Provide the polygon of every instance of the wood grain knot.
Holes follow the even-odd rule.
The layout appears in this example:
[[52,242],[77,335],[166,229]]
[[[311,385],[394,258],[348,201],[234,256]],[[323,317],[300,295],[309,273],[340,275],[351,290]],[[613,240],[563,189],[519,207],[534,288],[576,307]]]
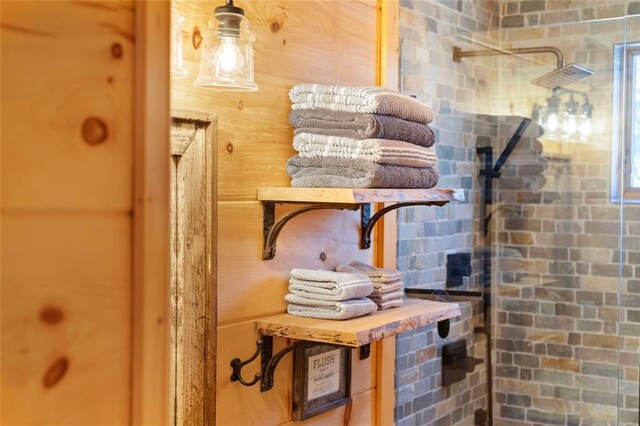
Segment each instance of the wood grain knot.
[[241,101],[239,101],[237,105],[237,108],[240,110],[242,110],[244,105],[243,106],[243,102]]
[[234,151],[234,147],[232,143],[228,143],[226,147],[227,150],[230,154]]
[[102,143],[107,140],[108,136],[108,130],[107,126],[103,120],[97,117],[89,117],[83,122],[82,129],[82,137],[88,144],[92,145],[96,145]]
[[68,369],[69,364],[69,360],[65,357],[61,357],[54,362],[47,370],[43,378],[43,386],[46,388],[50,388],[54,386],[63,378],[66,373]]
[[39,317],[42,322],[46,324],[53,325],[60,323],[64,319],[64,315],[63,311],[58,308],[54,306],[45,306],[40,310]]
[[111,53],[114,58],[118,59],[122,57],[123,55],[123,48],[121,44],[117,42],[112,44],[111,49]]
[[197,26],[193,28],[192,42],[193,48],[197,50],[200,46],[203,40],[203,38],[200,31],[198,27]]
[[321,261],[325,261],[327,256],[326,255],[324,252],[321,252],[320,255],[320,259]]
[[277,33],[282,27],[282,24],[279,22],[275,21],[270,24],[270,28],[273,33]]

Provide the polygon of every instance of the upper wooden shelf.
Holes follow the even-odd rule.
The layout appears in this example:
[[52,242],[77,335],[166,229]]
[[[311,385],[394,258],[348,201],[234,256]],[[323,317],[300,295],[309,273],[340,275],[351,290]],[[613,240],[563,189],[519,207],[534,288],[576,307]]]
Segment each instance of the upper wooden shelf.
[[[275,253],[276,241],[281,230],[288,221],[300,214],[313,210],[325,209],[354,210],[361,209],[361,248],[366,249],[371,247],[371,235],[373,227],[383,215],[398,208],[418,205],[431,206],[441,206],[453,201],[465,201],[465,195],[463,190],[451,189],[382,189],[338,188],[303,188],[281,187],[260,187],[258,191],[258,199],[263,205],[263,260],[274,259]],[[277,219],[275,215],[275,204],[304,204],[304,206]],[[371,207],[373,203],[389,203],[371,216]]]
[[269,187],[260,187],[258,191],[258,200],[265,202],[304,203],[325,203],[348,204],[382,203],[401,202],[431,202],[438,203],[454,201],[465,201],[464,190],[435,188],[429,189],[384,189],[318,188]]
[[359,347],[384,338],[413,330],[419,327],[460,315],[460,306],[456,303],[445,303],[413,299],[406,299],[401,307],[376,312],[370,315],[343,321],[306,318],[284,314],[266,318],[257,321],[257,332],[261,335],[325,343],[353,347]]

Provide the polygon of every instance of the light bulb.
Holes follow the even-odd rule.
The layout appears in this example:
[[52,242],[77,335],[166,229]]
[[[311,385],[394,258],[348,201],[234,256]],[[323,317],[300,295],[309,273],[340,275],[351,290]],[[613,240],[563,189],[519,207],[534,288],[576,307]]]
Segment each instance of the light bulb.
[[588,117],[582,117],[582,120],[580,126],[580,137],[582,140],[586,140],[591,134],[592,130],[591,119]]
[[548,114],[547,121],[547,126],[548,130],[552,133],[557,131],[559,127],[558,113],[552,112]]
[[563,124],[563,130],[566,137],[570,137],[576,132],[577,128],[577,116],[573,114],[567,114]]
[[217,50],[214,58],[217,74],[221,76],[234,77],[242,73],[244,65],[244,57],[238,46],[236,37],[228,37],[220,36],[220,44]]

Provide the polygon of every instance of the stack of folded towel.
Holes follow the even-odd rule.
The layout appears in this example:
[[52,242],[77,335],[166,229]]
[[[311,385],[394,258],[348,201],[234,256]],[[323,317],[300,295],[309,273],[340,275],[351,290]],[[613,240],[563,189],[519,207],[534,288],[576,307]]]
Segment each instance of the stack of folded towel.
[[433,110],[412,98],[380,87],[352,87],[309,84],[298,84],[291,89],[292,111],[289,118],[295,129],[293,144],[298,153],[287,162],[287,171],[292,178],[292,187],[349,187],[372,188],[431,188],[437,184],[438,175],[434,168],[438,158],[431,147],[435,141],[434,131],[427,125],[433,120]]
[[374,288],[373,292],[367,297],[374,301],[380,310],[401,306],[404,294],[402,278],[402,272],[398,270],[392,269],[377,268],[357,261],[353,261],[348,265],[340,265],[335,269],[340,272],[362,273],[367,275],[372,281]]
[[285,298],[289,303],[287,310],[289,314],[304,317],[327,319],[342,320],[353,318],[369,314],[377,310],[376,304],[366,297],[371,294],[374,288],[371,280],[367,275],[360,273],[345,273],[322,270],[294,269],[291,272],[289,291]]

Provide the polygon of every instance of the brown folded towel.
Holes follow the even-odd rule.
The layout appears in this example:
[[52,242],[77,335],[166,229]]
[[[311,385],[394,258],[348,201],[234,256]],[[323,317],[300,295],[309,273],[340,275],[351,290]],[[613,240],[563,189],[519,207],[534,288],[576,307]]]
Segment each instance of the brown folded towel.
[[305,133],[312,133],[330,136],[339,136],[357,139],[385,139],[403,141],[428,148],[435,143],[435,135],[432,129],[427,125],[405,120],[387,115],[345,112],[326,110],[304,110],[300,109],[290,112],[289,121],[295,129],[294,134]]
[[438,172],[432,168],[418,168],[378,164],[364,160],[333,158],[303,158],[297,155],[290,158],[287,163],[287,172],[292,178],[292,187],[360,188],[421,188],[425,189],[434,187],[438,181]]

